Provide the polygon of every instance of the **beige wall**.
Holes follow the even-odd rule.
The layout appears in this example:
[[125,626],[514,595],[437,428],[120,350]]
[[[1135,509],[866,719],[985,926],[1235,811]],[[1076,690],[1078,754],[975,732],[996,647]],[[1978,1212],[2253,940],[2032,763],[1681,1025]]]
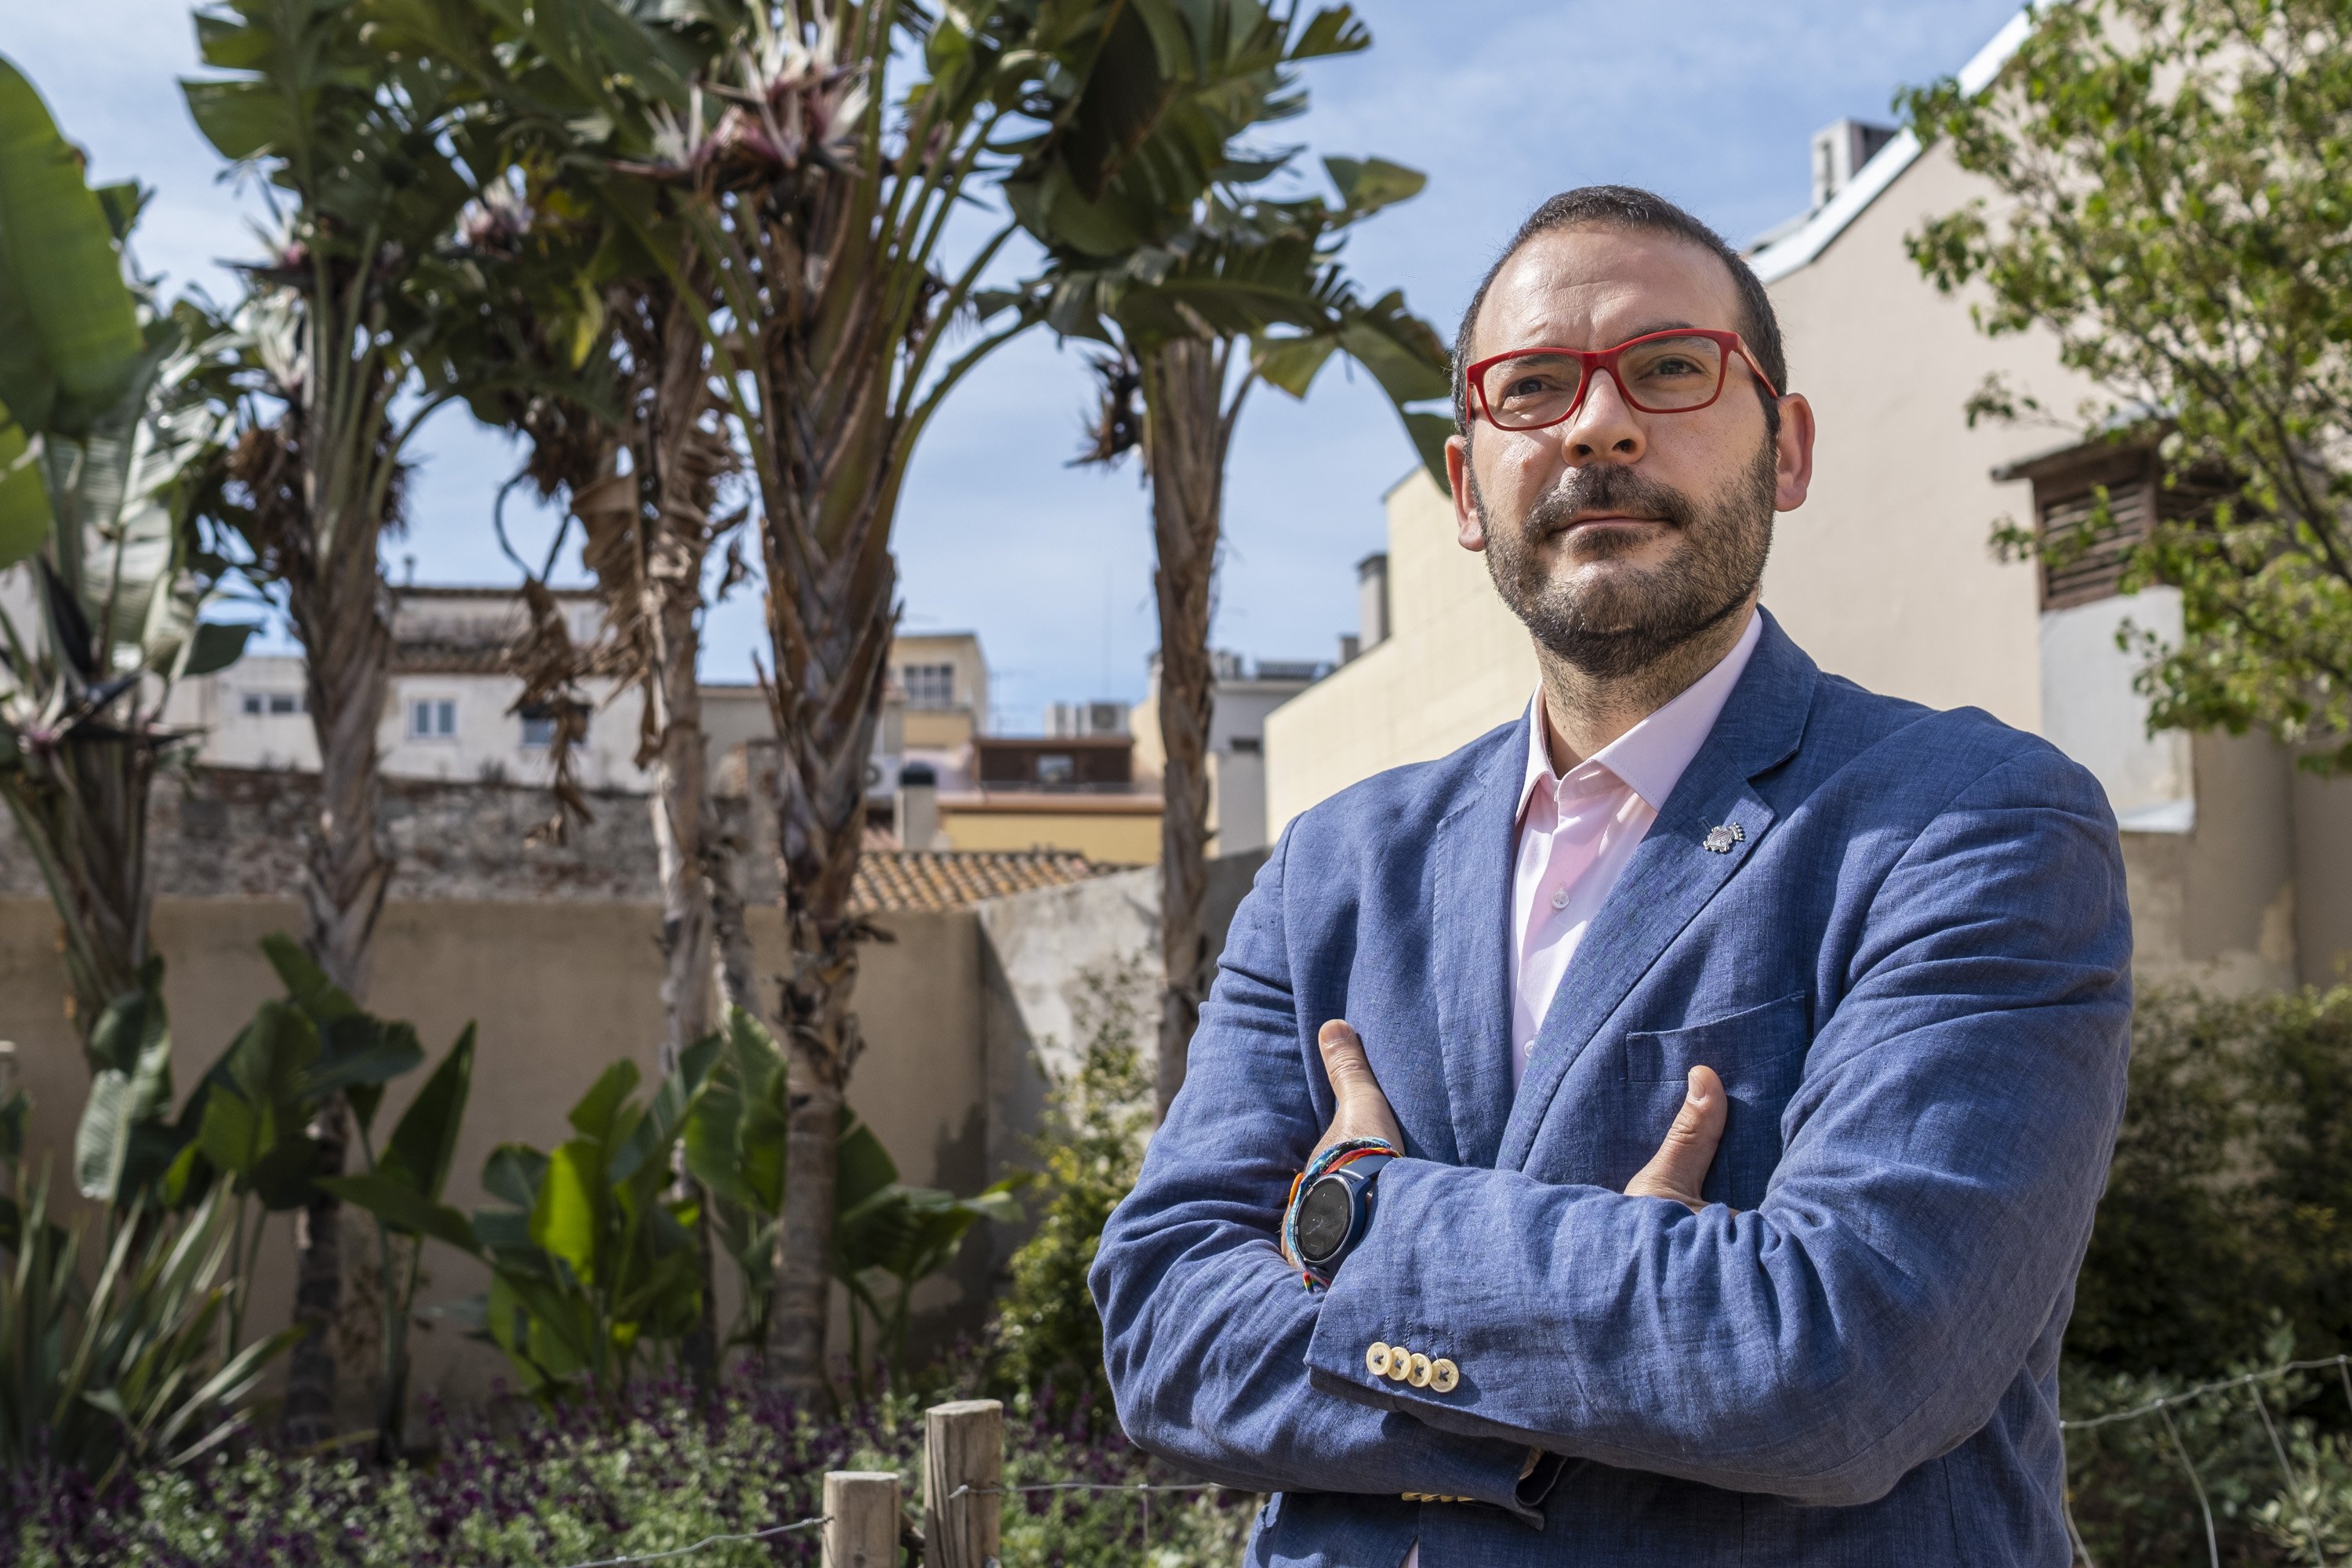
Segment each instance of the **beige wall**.
[[1418,466],[1386,496],[1391,626],[1390,637],[1267,715],[1265,735],[1268,834],[1276,837],[1293,816],[1351,784],[1386,768],[1442,756],[1524,710],[1538,679],[1527,633],[1495,593],[1482,556],[1463,550],[1456,541],[1450,500]]
[[1804,507],[1780,518],[1763,598],[1793,637],[1823,668],[1876,690],[1943,708],[1975,705],[2018,727],[2039,731],[2042,722],[2037,584],[2031,563],[1997,562],[1987,540],[1998,518],[2032,519],[2030,485],[1992,481],[1991,468],[2065,441],[2051,429],[1965,423],[1963,405],[1991,371],[2001,370],[2067,415],[2085,388],[2058,366],[2052,343],[2038,336],[1987,338],[1976,330],[1965,301],[1937,296],[1904,253],[1903,237],[1928,216],[1956,209],[1981,192],[1940,147],[1925,153],[1811,263],[1770,285],[1787,343],[1791,386],[1813,401],[1819,427],[1813,489]]
[[[465,1211],[486,1202],[478,1176],[494,1146],[513,1140],[550,1148],[566,1136],[565,1112],[609,1062],[626,1056],[652,1080],[660,1025],[656,906],[551,900],[543,902],[391,902],[376,937],[373,1010],[413,1022],[435,1061],[470,1018],[479,1024],[477,1064],[449,1199]],[[864,946],[856,1001],[867,1048],[854,1070],[848,1097],[913,1183],[974,1191],[990,1178],[977,916],[961,912],[884,915],[877,921],[898,940]],[[299,907],[289,900],[163,900],[155,911],[155,942],[169,962],[166,993],[173,1024],[175,1086],[183,1098],[263,999],[279,992],[255,943],[272,931],[299,931]],[[0,897],[0,1036],[16,1042],[20,1080],[34,1097],[33,1143],[68,1183],[72,1131],[88,1079],[64,1017],[54,915],[41,900]],[[497,1352],[443,1330],[418,1336],[419,1389],[459,1400],[478,1395],[505,1367]],[[263,1330],[283,1322],[290,1295],[290,1234],[266,1247],[255,1298]],[[485,1284],[478,1267],[445,1247],[432,1247],[422,1304],[463,1298]],[[918,1300],[926,1311],[984,1300],[985,1277],[935,1280]],[[759,908],[750,912],[764,976],[784,959],[779,912]],[[421,1073],[396,1089],[379,1126],[394,1122]]]
[[1160,847],[1160,816],[1156,798],[1139,807],[1120,802],[1120,809],[1089,810],[1047,805],[1029,808],[960,804],[950,797],[940,802],[940,827],[950,847],[960,850],[1012,850],[1053,849],[1077,852],[1105,866],[1158,864]]

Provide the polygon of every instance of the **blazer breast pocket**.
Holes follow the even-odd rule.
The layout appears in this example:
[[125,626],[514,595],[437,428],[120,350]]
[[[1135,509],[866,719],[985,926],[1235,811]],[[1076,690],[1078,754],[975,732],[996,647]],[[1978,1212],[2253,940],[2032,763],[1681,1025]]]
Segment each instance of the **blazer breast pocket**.
[[1743,1210],[1757,1206],[1781,1154],[1780,1119],[1800,1082],[1811,1041],[1805,995],[1796,994],[1717,1018],[1674,1030],[1636,1032],[1624,1037],[1622,1068],[1628,1104],[1648,1101],[1657,1125],[1650,1131],[1648,1148],[1654,1152],[1680,1103],[1689,1069],[1701,1064],[1712,1068],[1725,1084],[1729,1100],[1727,1131],[1701,1195]]

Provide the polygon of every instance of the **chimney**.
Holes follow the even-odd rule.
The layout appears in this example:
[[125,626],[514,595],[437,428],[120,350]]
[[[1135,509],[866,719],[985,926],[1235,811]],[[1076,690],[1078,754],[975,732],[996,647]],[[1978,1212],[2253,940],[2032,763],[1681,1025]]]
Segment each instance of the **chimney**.
[[1375,552],[1359,562],[1360,619],[1359,651],[1369,651],[1385,640],[1389,634],[1388,557],[1384,552]]
[[1353,661],[1360,654],[1360,638],[1355,634],[1339,634],[1338,641],[1339,652],[1339,662],[1343,665]]
[[1811,141],[1811,209],[1817,212],[1840,192],[1896,133],[1895,128],[1847,119],[1839,120],[1815,132]]
[[927,763],[909,762],[900,768],[896,803],[896,832],[902,848],[924,850],[940,847],[936,771]]
[[417,558],[413,552],[403,556],[403,575],[402,587],[413,587],[415,583],[416,562]]

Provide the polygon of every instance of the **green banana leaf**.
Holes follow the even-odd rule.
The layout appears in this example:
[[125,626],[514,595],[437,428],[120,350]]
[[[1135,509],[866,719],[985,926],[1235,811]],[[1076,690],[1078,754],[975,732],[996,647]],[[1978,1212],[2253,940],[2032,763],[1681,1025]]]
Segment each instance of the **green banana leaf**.
[[81,153],[65,140],[31,82],[5,57],[0,57],[0,400],[26,432],[77,437],[121,400],[144,350],[133,295],[125,282],[107,205],[87,184]]

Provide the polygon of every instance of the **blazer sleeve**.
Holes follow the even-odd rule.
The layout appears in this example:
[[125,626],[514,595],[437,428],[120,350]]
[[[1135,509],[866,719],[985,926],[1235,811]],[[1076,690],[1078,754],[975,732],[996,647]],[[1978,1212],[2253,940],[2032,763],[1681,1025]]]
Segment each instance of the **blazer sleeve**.
[[[1818,1028],[1801,1083],[1783,1119],[1784,1153],[1759,1207],[1746,1214],[1535,1181],[1519,1173],[1398,1161],[1381,1173],[1379,1218],[1322,1304],[1307,1352],[1316,1387],[1461,1436],[1528,1443],[1557,1454],[1825,1505],[1867,1503],[1981,1427],[2071,1294],[2120,1120],[2127,1049],[2129,931],[2119,847],[2105,801],[2086,773],[2038,746],[1969,783],[1919,832],[1871,895],[1843,972],[1845,992]],[[1370,1375],[1365,1347],[1400,1334],[1459,1363],[1459,1384],[1445,1395]]]
[[1103,1317],[1106,1363],[1121,1426],[1137,1444],[1192,1473],[1238,1489],[1468,1496],[1538,1518],[1517,1496],[1528,1445],[1496,1436],[1446,1434],[1411,1415],[1308,1386],[1307,1350],[1321,1297],[1309,1295],[1279,1253],[1275,1231],[1291,1178],[1328,1118],[1310,1099],[1283,939],[1283,879],[1291,840],[1287,832],[1236,912],[1218,975],[1190,1049],[1186,1082],[1152,1141],[1137,1185],[1108,1219],[1088,1283]]

